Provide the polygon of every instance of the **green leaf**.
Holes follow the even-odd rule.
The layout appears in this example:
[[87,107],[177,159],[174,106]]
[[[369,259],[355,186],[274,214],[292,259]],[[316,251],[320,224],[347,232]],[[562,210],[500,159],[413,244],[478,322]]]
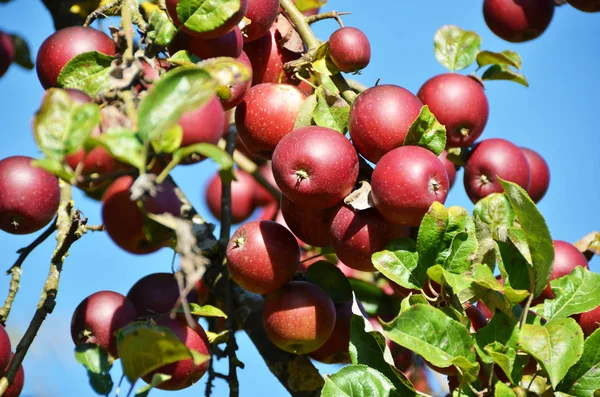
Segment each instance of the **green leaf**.
[[493,358],[489,356],[485,349],[487,346],[496,342],[501,344],[506,347],[509,347],[515,350],[518,349],[519,331],[517,320],[512,319],[502,312],[497,312],[491,319],[488,324],[479,330],[475,336],[476,342],[482,357],[482,361],[489,364],[493,363]]
[[377,252],[372,255],[372,262],[375,268],[391,280],[405,288],[412,289],[421,289],[425,284],[427,280],[425,268],[419,266],[417,247],[415,241],[409,238],[398,238],[387,245],[383,251]]
[[151,379],[151,383],[136,390],[135,397],[146,397],[149,393],[151,389],[172,378],[173,376],[159,373],[155,373]]
[[452,242],[449,255],[444,264],[445,269],[452,273],[459,274],[464,272],[470,268],[473,261],[475,259],[478,247],[477,241],[475,236],[466,232],[460,232],[455,235]]
[[504,65],[511,66],[517,69],[520,69],[522,65],[522,60],[519,54],[515,52],[509,50],[501,52],[493,52],[483,50],[485,51],[480,51],[477,55],[476,60],[479,68],[489,65]]
[[322,288],[330,297],[335,303],[348,302],[352,301],[352,290],[347,278],[337,266],[329,262],[321,260],[311,265],[305,274],[306,280]]
[[466,31],[456,26],[450,25],[446,25],[439,29],[434,36],[434,51],[436,59],[444,66],[452,71],[461,70],[471,65],[475,60],[476,56],[480,49],[481,39],[477,33],[470,31]]
[[108,353],[104,348],[94,344],[78,344],[75,349],[75,359],[86,368],[91,385],[94,391],[98,394],[108,396],[112,390],[113,386],[112,379],[109,372],[112,366],[112,363]]
[[497,291],[503,294],[511,306],[524,300],[529,294],[528,290],[517,290],[507,285],[502,285],[496,278],[488,266],[481,264],[479,264],[474,266],[474,282],[481,286],[494,291]]
[[330,106],[325,95],[324,88],[320,86],[316,89],[315,93],[317,97],[317,103],[313,113],[313,118],[316,125],[329,128],[344,134],[347,130],[350,107],[347,105],[340,107],[336,107]]
[[475,262],[477,264],[485,264],[492,272],[496,264],[495,250],[495,245],[490,228],[477,216],[473,217],[475,228],[475,233],[479,246]]
[[170,127],[162,134],[156,139],[152,141],[153,150],[157,153],[172,153],[180,148],[183,138],[183,129],[179,124],[175,124]]
[[294,125],[294,129],[315,125],[313,119],[313,115],[317,106],[317,98],[316,94],[309,95],[303,103]]
[[62,179],[68,181],[72,180],[75,174],[73,170],[66,165],[62,161],[55,158],[47,158],[35,159],[32,163],[34,166],[39,167],[49,172],[57,177]]
[[511,240],[507,240],[506,242],[499,241],[496,243],[498,264],[504,285],[520,290],[530,290],[530,276],[531,266]]
[[48,90],[41,107],[34,119],[34,137],[42,153],[51,158],[60,160],[66,155],[74,153],[80,149],[96,127],[100,121],[100,111],[98,106],[92,103],[78,104],[73,101],[66,91],[55,88]]
[[430,108],[426,105],[421,108],[420,113],[409,129],[403,144],[405,146],[411,145],[425,148],[433,152],[437,156],[443,151],[446,145],[446,128],[440,123],[429,109]]
[[494,239],[498,239],[500,227],[507,229],[513,226],[516,217],[513,209],[507,197],[502,193],[493,193],[478,201],[475,206],[473,212],[474,216],[478,217],[481,221],[488,225]]
[[579,361],[575,365],[571,367],[559,386],[558,390],[564,391],[578,397],[590,397],[595,396],[594,392],[600,389],[600,329],[597,330],[584,341],[583,353]]
[[176,8],[178,20],[192,31],[200,33],[210,32],[222,26],[235,14],[240,10],[240,0],[179,0]]
[[393,384],[381,373],[365,365],[350,365],[343,368],[339,371],[325,380],[325,384],[321,393],[321,397],[340,397],[344,396],[353,397],[369,397],[373,396],[384,397],[391,396],[394,389]]
[[197,56],[185,50],[180,50],[167,59],[167,61],[173,64],[180,66],[192,66],[196,64],[201,61]]
[[583,338],[583,332],[575,320],[571,318],[565,319],[556,319],[549,322],[544,325],[536,325],[524,324],[520,334],[519,342],[520,348],[533,356],[536,360],[548,374],[552,385],[554,389],[567,373],[569,369],[579,360],[582,355],[584,343]]
[[357,298],[362,304],[365,311],[370,315],[375,315],[383,313],[395,314],[399,311],[400,305],[400,300],[394,295],[389,295],[383,292],[381,288],[371,283],[361,280],[353,278],[348,279]]
[[181,162],[184,159],[195,153],[212,159],[219,167],[219,173],[222,179],[226,181],[231,181],[235,179],[234,175],[233,160],[227,152],[215,145],[208,143],[198,143],[181,148],[173,152],[173,160],[177,163]]
[[507,385],[505,384],[500,381],[498,381],[495,386],[494,397],[517,397],[516,393]]
[[139,169],[145,168],[145,160],[143,154],[143,145],[134,131],[123,129],[113,129],[99,135],[90,138],[90,141],[95,144],[103,147],[116,159],[122,162],[132,165]]
[[295,4],[298,9],[302,12],[313,9],[322,7],[323,6],[327,3],[327,0],[295,0]]
[[509,182],[498,178],[503,187],[518,220],[530,250],[533,268],[535,276],[535,287],[534,294],[537,298],[547,285],[553,265],[554,259],[554,250],[552,238],[546,222],[534,203],[523,189],[515,183]]
[[454,294],[458,295],[459,301],[463,303],[472,299],[475,295],[472,289],[472,285],[473,279],[470,274],[465,273],[461,274],[453,273],[447,270],[440,265],[435,265],[427,270],[427,274],[430,279],[441,285],[448,284],[453,290]]
[[[332,95],[339,95],[340,91],[335,84],[331,79],[331,77],[334,73],[331,71],[337,69],[327,57],[319,58],[312,62],[312,68],[320,75],[321,85],[327,89]],[[317,52],[322,48],[324,48],[327,44],[318,49]]]
[[173,39],[177,31],[177,29],[168,17],[167,13],[157,8],[152,13],[148,22],[148,26],[147,37],[156,45],[162,47],[166,47]]
[[244,84],[252,79],[252,70],[242,62],[234,58],[228,57],[220,57],[216,58],[210,58],[197,63],[197,67],[208,72],[217,85],[218,90],[222,90],[225,89],[229,91],[229,87],[238,84]]
[[13,41],[14,45],[15,51],[14,63],[28,70],[31,70],[35,67],[31,59],[31,54],[29,46],[27,42],[21,37],[12,33],[11,37]]
[[204,305],[202,306],[195,303],[189,303],[190,307],[190,314],[205,317],[214,317],[227,318],[227,315],[220,309],[216,307],[209,305]]
[[434,202],[424,217],[419,228],[417,240],[417,249],[419,256],[419,267],[426,270],[430,267],[436,264],[439,255],[448,248],[449,244],[444,239],[449,216],[448,211],[443,205],[438,202]]
[[62,69],[58,77],[58,85],[63,88],[73,88],[82,90],[91,96],[107,91],[111,88],[110,75],[112,69],[111,64],[117,58],[94,51],[80,54],[71,59]]
[[565,276],[550,282],[551,288],[555,296],[554,300],[544,300],[544,316],[548,319],[569,317],[575,314],[587,312],[594,309],[600,305],[600,274],[592,272],[578,265],[570,275]]
[[505,65],[492,65],[484,72],[482,76],[482,80],[503,80],[512,81],[522,85],[529,88],[529,83],[524,75],[511,69]]
[[518,384],[522,378],[523,372],[523,366],[520,359],[517,355],[516,350],[511,347],[506,347],[497,342],[493,342],[485,347],[485,351],[491,356],[493,360],[501,369],[506,375],[512,384]]

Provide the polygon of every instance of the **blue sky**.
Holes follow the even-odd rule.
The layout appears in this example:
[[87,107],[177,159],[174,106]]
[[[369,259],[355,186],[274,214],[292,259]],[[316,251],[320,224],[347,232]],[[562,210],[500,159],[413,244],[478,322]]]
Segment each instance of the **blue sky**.
[[[358,79],[370,87],[380,78],[382,83],[398,84],[416,93],[424,81],[446,70],[434,59],[432,38],[438,28],[446,24],[454,24],[479,33],[483,40],[483,48],[495,51],[513,49],[523,56],[523,70],[532,86],[528,89],[509,82],[489,82],[486,89],[490,105],[490,118],[482,138],[501,137],[540,152],[550,164],[552,178],[549,192],[539,205],[549,224],[553,238],[574,242],[590,231],[600,229],[600,214],[597,210],[600,187],[598,183],[600,135],[597,127],[600,57],[597,39],[600,35],[600,14],[585,14],[566,6],[558,8],[551,25],[543,36],[530,43],[512,44],[495,37],[486,27],[479,2],[468,0],[441,1],[437,0],[364,2],[356,0],[332,1],[325,10],[349,11],[353,14],[344,18],[346,25],[362,29],[371,40],[373,61]],[[84,370],[75,362],[69,328],[72,311],[82,299],[94,292],[107,289],[125,294],[133,283],[146,274],[170,269],[171,253],[165,250],[150,256],[132,256],[116,248],[105,234],[89,234],[74,245],[64,267],[56,309],[44,324],[25,361],[26,382],[24,395],[38,397],[63,395],[92,396]],[[0,158],[16,155],[38,156],[30,125],[32,116],[39,105],[43,91],[34,73],[13,66],[0,81],[0,134],[4,137],[0,146]],[[31,319],[46,275],[54,241],[50,238],[30,256],[24,265],[21,288],[8,323],[8,329],[15,347]],[[6,5],[0,5],[0,29],[25,36],[35,54],[43,40],[54,31],[50,17],[39,1],[15,0]],[[270,373],[245,336],[240,334],[240,357],[247,367],[240,372],[241,396],[284,395],[284,390]],[[203,200],[203,188],[216,169],[211,163],[205,163],[175,170],[174,176],[196,206],[207,218],[211,219]],[[3,268],[8,268],[16,258],[15,251],[32,240],[32,236],[16,236],[0,233],[0,256],[5,258]],[[100,206],[76,192],[75,201],[93,225],[100,223]],[[473,206],[462,189],[462,170],[447,200],[447,205],[461,205],[471,210]],[[323,40],[337,27],[334,21],[324,21],[313,26]],[[202,383],[188,390],[170,394],[154,391],[151,395],[199,396],[204,394]],[[217,380],[213,396],[227,396],[228,391],[224,383]],[[0,299],[5,299],[9,278],[0,279]],[[592,270],[600,272],[600,260],[594,259],[591,264]],[[320,366],[324,373],[336,372],[336,367]],[[118,363],[112,378],[118,382],[120,367]]]

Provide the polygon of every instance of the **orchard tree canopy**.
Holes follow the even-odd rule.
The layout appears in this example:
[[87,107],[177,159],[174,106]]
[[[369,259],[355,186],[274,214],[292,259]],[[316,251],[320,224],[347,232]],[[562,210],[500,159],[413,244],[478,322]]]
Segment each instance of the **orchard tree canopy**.
[[[53,395],[40,384],[39,374],[28,369],[44,331],[56,317],[73,342],[57,345],[87,378],[87,385],[65,382],[88,395],[262,395],[383,397],[390,396],[557,396],[594,397],[600,395],[600,276],[589,265],[600,250],[595,184],[569,177],[560,188],[548,190],[560,165],[541,153],[542,143],[568,150],[569,133],[521,142],[512,131],[490,134],[498,86],[511,86],[512,96],[561,85],[561,76],[530,76],[527,65],[536,63],[535,51],[564,11],[599,21],[599,0],[484,0],[477,10],[484,32],[444,21],[426,34],[434,55],[420,60],[407,49],[392,49],[395,39],[388,36],[387,51],[402,51],[402,62],[384,66],[399,78],[365,81],[366,68],[374,68],[382,45],[356,26],[364,15],[330,10],[326,0],[43,0],[55,28],[38,46],[28,44],[26,25],[17,33],[4,29],[0,11],[0,88],[17,67],[44,89],[29,124],[18,125],[19,131],[31,128],[37,151],[24,156],[19,145],[0,159],[0,229],[18,255],[7,267],[7,295],[0,312],[0,396]],[[562,191],[578,193],[591,188],[582,199],[589,222],[580,230],[567,203],[544,208],[551,195]],[[442,67],[413,88],[401,83],[407,64],[435,61]],[[240,380],[257,369],[280,384],[277,390]],[[599,143],[588,121],[581,135],[582,154]],[[568,219],[569,236],[553,229],[546,210]],[[579,110],[584,99],[547,96],[546,100]],[[414,3],[414,15],[397,15],[395,20],[427,18],[427,5]],[[61,312],[71,284],[81,289],[64,317]],[[558,117],[531,103],[526,112],[529,118]],[[599,168],[577,170],[579,155],[571,154],[570,172],[593,175]],[[13,320],[28,310],[22,332],[15,338]],[[41,292],[38,299],[28,273],[40,274]],[[107,263],[96,269],[81,262],[80,246],[92,264]],[[22,0],[1,0],[0,8],[27,4]],[[585,47],[596,45],[590,37],[571,37]],[[372,4],[383,21],[388,4]],[[378,26],[393,35],[403,31],[399,26]],[[49,262],[47,275],[33,264]],[[34,297],[29,306],[19,306],[25,295]],[[55,248],[41,255],[53,235]],[[196,198],[199,183],[204,185],[200,203]],[[331,28],[323,38],[319,25]],[[2,120],[12,115],[2,108]]]

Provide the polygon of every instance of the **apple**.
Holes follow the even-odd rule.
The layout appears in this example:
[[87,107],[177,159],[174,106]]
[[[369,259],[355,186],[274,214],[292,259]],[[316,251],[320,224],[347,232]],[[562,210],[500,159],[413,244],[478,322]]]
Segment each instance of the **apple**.
[[352,191],[358,175],[358,156],[353,146],[340,132],[324,127],[310,126],[296,129],[282,139],[274,151],[272,163],[274,177],[283,194],[297,204],[317,209],[322,209],[334,206],[341,201]]
[[[182,360],[161,367],[144,376],[143,380],[150,384],[153,374],[158,373],[170,375],[170,379],[154,387],[163,390],[181,390],[192,385],[202,378],[208,369],[209,361],[204,362],[198,366],[194,365],[193,358]],[[184,318],[179,318],[171,319],[167,313],[156,320],[156,325],[168,328],[185,344],[187,348],[192,349],[203,355],[210,355],[210,347],[208,339],[204,330],[199,324],[195,324],[193,328],[189,326]]]
[[298,59],[302,55],[284,48],[281,43],[283,39],[276,27],[274,23],[267,33],[258,39],[244,45],[244,50],[248,56],[251,62],[253,71],[253,85],[257,85],[263,83],[279,83],[298,84],[300,81],[294,78],[292,72],[285,71],[283,67],[285,63]]
[[22,156],[11,156],[0,161],[0,229],[11,234],[27,234],[35,232],[41,229],[51,222],[57,212],[60,199],[60,190],[57,178],[48,172],[32,165],[33,158]]
[[385,154],[395,148],[402,146],[411,125],[418,117],[423,104],[417,97],[407,90],[401,87],[393,85],[379,85],[366,90],[359,95],[351,107],[349,118],[349,126],[350,136],[359,153],[371,162],[376,163]]
[[252,21],[243,30],[244,38],[244,42],[247,43],[257,40],[267,33],[275,21],[279,13],[280,1],[278,0],[248,0],[248,7],[245,17]]
[[335,304],[336,315],[336,319],[334,327],[330,337],[326,340],[324,344],[316,350],[310,353],[309,357],[323,363],[332,364],[345,364],[350,362],[349,350],[350,336],[350,328],[352,316],[352,302],[342,302]]
[[417,95],[424,105],[427,105],[438,121],[446,127],[447,147],[467,147],[473,144],[482,133],[487,123],[489,112],[488,100],[481,84],[474,79],[457,73],[445,73],[431,78],[422,86]]
[[[273,203],[277,204],[276,198],[265,188],[256,182],[256,186],[254,194],[254,201],[257,206],[268,206],[273,204]],[[258,169],[260,174],[271,186],[277,188],[277,186],[273,174],[271,164],[268,163]]]
[[[208,285],[201,279],[199,280],[198,280],[194,287],[194,290],[196,294],[197,298],[197,303],[200,305],[205,305],[207,302],[209,298],[210,293],[210,289]],[[190,301],[189,297],[187,301]]]
[[552,269],[548,284],[542,293],[534,300],[534,304],[542,303],[544,299],[553,299],[554,295],[550,286],[550,281],[557,279],[570,274],[578,266],[589,269],[588,261],[582,253],[574,246],[566,241],[558,240],[554,240],[553,243],[555,255]]
[[235,27],[233,30],[221,36],[214,38],[201,38],[190,35],[183,30],[179,31],[168,47],[169,53],[172,55],[181,50],[186,50],[202,59],[206,59],[218,57],[229,57],[236,58],[241,55],[243,46],[243,38],[239,28]]
[[465,167],[464,178],[464,184],[468,197],[475,203],[490,194],[504,192],[497,177],[513,182],[521,186],[523,189],[528,190],[530,185],[531,175],[526,157],[520,149],[512,143],[506,140],[497,138],[483,140],[475,146],[469,158]]
[[371,258],[374,253],[383,250],[388,243],[399,237],[408,237],[410,232],[409,228],[390,223],[374,208],[354,212],[348,205],[341,205],[333,210],[333,218],[330,224],[329,232],[331,243],[338,258],[347,266],[360,271],[372,272],[376,271],[372,263]]
[[301,281],[293,281],[270,294],[265,299],[263,310],[263,323],[267,336],[279,349],[296,354],[308,354],[323,346],[333,333],[336,321],[336,310],[332,301],[325,291],[316,285]]
[[588,12],[600,12],[600,0],[568,0],[567,2],[573,7],[581,11]]
[[467,302],[464,309],[465,313],[469,319],[471,323],[472,327],[475,332],[487,325],[488,320],[482,311],[478,307]]
[[416,146],[403,146],[390,151],[381,158],[374,169],[371,182],[373,202],[383,217],[389,221],[400,225],[411,226],[419,226],[422,219],[434,202],[444,203],[448,194],[449,184],[447,171],[440,159],[429,150]]
[[[6,390],[3,395],[3,397],[19,397],[22,391],[24,384],[24,370],[22,365],[20,365],[13,379],[12,383]],[[11,362],[15,354],[11,352],[10,357]],[[4,369],[4,375],[8,369],[8,363]]]
[[323,247],[331,245],[329,230],[329,225],[332,215],[332,209],[328,208],[324,209],[316,209],[292,202],[292,201],[282,194],[281,203],[281,213],[288,227],[299,239],[312,246],[317,247]]
[[4,326],[0,325],[0,368],[4,368],[10,363],[11,357],[11,348],[12,350],[10,339],[8,334]]
[[487,307],[483,301],[479,300],[477,303],[477,307],[482,314],[484,315],[487,320],[489,320],[493,317],[494,313]]
[[329,55],[332,61],[342,72],[351,73],[355,73],[363,69],[369,64],[371,56],[371,49],[369,41],[365,34],[361,30],[351,27],[342,27],[334,32],[329,39]]
[[[173,273],[153,273],[139,279],[131,288],[127,294],[127,298],[133,305],[137,311],[137,316],[140,317],[151,315],[169,313],[174,307],[180,296],[180,289]],[[187,296],[188,303],[198,303],[198,298],[194,289]]]
[[98,30],[92,28],[79,26],[70,26],[57,31],[51,35],[43,42],[38,51],[36,62],[36,68],[38,77],[42,85],[46,89],[58,86],[58,78],[61,71],[66,64],[76,56],[86,52],[96,51],[106,55],[113,56],[116,54],[115,44],[109,36]]
[[600,305],[594,309],[590,311],[579,314],[576,318],[577,321],[581,327],[583,331],[585,336],[587,337],[600,327]]
[[303,104],[307,97],[305,93],[298,88],[289,84],[265,83],[254,86],[249,90],[244,99],[238,106],[235,113],[235,123],[240,137],[245,146],[253,154],[266,159],[270,159],[276,147],[283,137],[292,131],[297,117]]
[[233,280],[243,288],[251,292],[259,294],[268,294],[281,287],[289,281],[297,270],[300,254],[300,250],[295,238],[291,232],[280,224],[272,221],[253,221],[245,224],[236,230],[229,243],[226,250],[227,265]]
[[[220,99],[225,111],[232,109],[240,104],[247,94],[252,84],[252,77],[247,82],[234,84],[234,85],[229,87],[231,91],[231,97],[228,99]],[[237,59],[237,60],[244,64],[250,71],[252,74],[252,65],[246,53],[243,50]]]
[[[121,248],[128,252],[135,254],[146,254],[154,252],[163,247],[172,236],[172,231],[161,225],[152,223],[152,240],[149,240],[145,228],[146,224],[151,221],[147,220],[135,201],[130,200],[130,189],[134,181],[133,176],[122,176],[115,180],[104,193],[102,200],[102,218],[108,236]],[[169,213],[175,216],[180,216],[180,202],[173,185],[166,180],[158,187],[156,196],[142,199],[146,211],[153,214]]]
[[494,34],[503,39],[510,42],[524,42],[532,40],[541,35],[548,27],[553,17],[555,4],[553,0],[484,0],[483,7],[483,13],[485,21]]
[[531,180],[529,188],[527,191],[532,200],[537,203],[544,197],[548,189],[550,181],[550,170],[548,164],[540,154],[533,150],[527,148],[521,147],[521,149],[527,160],[531,174]]
[[[239,9],[232,15],[223,21],[220,26],[209,31],[201,32],[197,32],[185,26],[178,18],[177,9],[179,0],[166,0],[167,12],[174,24],[183,31],[194,37],[205,39],[213,39],[221,37],[237,27],[237,26],[242,20],[248,8],[248,0],[239,0]],[[221,11],[217,9],[211,12],[214,15]],[[196,8],[200,5],[203,3],[197,3]],[[199,17],[206,18],[206,14]],[[219,8],[225,8],[222,4]]]
[[445,149],[438,157],[443,164],[446,169],[448,175],[449,185],[449,189],[451,189],[454,184],[455,180],[456,180],[457,168],[455,164],[447,158],[448,154],[448,153]]
[[71,335],[75,344],[91,343],[99,345],[107,351],[113,358],[118,358],[117,343],[117,332],[126,325],[136,321],[138,314],[134,305],[128,298],[119,293],[111,291],[101,291],[93,294],[84,299],[77,307],[74,312],[71,322]]
[[[231,207],[232,221],[234,224],[241,223],[250,217],[256,208],[254,200],[254,195],[256,188],[256,183],[252,176],[241,170],[236,170],[236,176],[237,180],[232,181],[231,185],[232,209]],[[222,184],[220,175],[216,174],[210,181],[205,192],[205,196],[208,208],[216,218],[221,219],[222,191]]]
[[15,56],[15,48],[14,43],[12,37],[8,34],[4,32],[0,31],[0,78],[4,75],[14,60]]

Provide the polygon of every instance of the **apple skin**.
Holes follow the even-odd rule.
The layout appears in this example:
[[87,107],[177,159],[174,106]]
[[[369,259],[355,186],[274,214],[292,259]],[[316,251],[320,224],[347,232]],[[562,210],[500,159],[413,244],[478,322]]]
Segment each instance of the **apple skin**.
[[[251,216],[255,209],[254,195],[256,188],[256,183],[253,177],[241,170],[236,170],[236,174],[237,180],[231,182],[232,206],[232,223],[237,224],[243,222]],[[220,175],[216,174],[210,181],[207,187],[205,196],[208,208],[215,218],[221,219],[222,191],[222,184]]]
[[247,43],[257,40],[267,33],[275,21],[279,13],[280,1],[278,0],[248,0],[248,7],[245,17],[251,20],[251,24],[244,28],[244,42]]
[[[142,317],[150,315],[170,313],[180,296],[179,288],[173,273],[152,273],[141,278],[132,286],[127,294],[127,297],[137,311],[137,316]],[[188,303],[198,303],[198,296],[193,289],[187,296]]]
[[477,303],[477,307],[481,313],[485,316],[488,321],[493,317],[494,313],[487,307],[483,301],[479,300]]
[[238,106],[235,113],[235,123],[240,137],[246,148],[253,154],[266,159],[270,159],[276,147],[283,137],[293,130],[296,119],[307,96],[303,91],[296,87],[288,84],[264,83],[251,88],[244,99]]
[[11,349],[12,349],[10,339],[8,334],[6,331],[5,327],[0,325],[0,368],[4,368],[9,365],[12,356]]
[[336,316],[335,324],[331,335],[322,346],[309,354],[309,357],[323,363],[330,364],[345,364],[350,362],[349,350],[350,336],[350,328],[352,316],[352,302],[343,302],[335,304]]
[[[231,97],[228,99],[221,99],[221,102],[225,111],[232,109],[240,104],[247,94],[251,87],[252,83],[252,77],[245,83],[241,83],[235,84],[230,87],[231,93]],[[237,60],[246,65],[252,74],[252,65],[246,53],[243,50]]]
[[[137,206],[136,202],[130,200],[130,188],[135,180],[132,176],[122,176],[114,181],[105,192],[102,199],[102,216],[106,231],[110,238],[121,248],[128,252],[135,254],[147,254],[157,251],[165,245],[173,235],[169,229],[158,225],[153,235],[154,241],[149,241],[146,237],[144,231],[144,215]],[[169,213],[175,216],[180,216],[180,202],[173,186],[170,182],[166,181],[158,186],[157,196],[144,199],[145,210],[154,214]]]
[[567,0],[568,4],[577,9],[584,12],[588,12],[591,13],[596,12],[600,12],[600,0]]
[[0,31],[0,78],[4,75],[14,60],[15,54],[15,48],[14,43],[10,35],[4,32]]
[[288,227],[292,232],[296,236],[305,243],[315,247],[325,247],[331,244],[329,232],[329,226],[333,214],[331,208],[321,209],[316,209],[297,204],[293,202],[284,195],[281,196],[281,213]]
[[486,317],[482,311],[478,307],[467,302],[464,309],[466,314],[470,321],[474,331],[477,332],[482,328],[486,326],[488,321]]
[[37,55],[36,64],[37,75],[44,89],[58,86],[57,80],[62,69],[66,64],[76,56],[83,53],[91,51],[96,51],[113,57],[116,53],[115,45],[111,38],[102,32],[93,28],[78,26],[71,26],[57,31],[51,35],[44,41],[40,47]]
[[300,255],[300,251],[297,241],[291,232],[279,223],[271,221],[253,221],[245,224],[236,230],[229,243],[226,250],[227,265],[233,280],[243,288],[251,292],[259,294],[268,294],[278,289],[288,282],[297,270]]
[[585,336],[587,337],[600,327],[600,305],[594,309],[590,311],[579,314],[576,318],[577,321],[581,327],[583,331]]
[[274,177],[283,194],[295,203],[317,209],[322,209],[332,207],[344,199],[352,190],[358,176],[358,156],[353,146],[341,133],[325,127],[310,126],[296,129],[282,139],[274,151],[272,163]]
[[[277,204],[276,198],[266,189],[261,185],[257,181],[254,194],[254,201],[257,206],[268,206],[273,204],[273,203]],[[272,186],[278,189],[273,175],[271,164],[266,164],[260,167],[259,170],[260,175]]]
[[206,59],[218,57],[229,57],[236,58],[241,55],[243,46],[243,37],[239,28],[235,27],[234,29],[227,33],[216,38],[209,38],[205,39],[196,37],[189,34],[182,30],[178,32],[173,41],[168,46],[169,53],[172,55],[181,50],[186,50],[202,59]]
[[371,182],[373,202],[383,217],[389,221],[400,225],[411,226],[418,226],[432,204],[437,201],[443,204],[446,199],[449,188],[448,174],[443,164],[437,156],[428,150],[417,146],[403,146],[389,152],[381,158],[374,169]]
[[177,15],[177,10],[176,10],[179,0],[166,0],[167,12],[173,22],[176,26],[181,28],[181,30],[194,37],[205,39],[215,39],[223,36],[237,27],[237,26],[242,20],[248,8],[248,0],[240,0],[240,9],[231,16],[219,27],[213,30],[204,32],[197,32],[190,29],[181,23]]
[[452,188],[454,184],[456,179],[457,169],[455,164],[447,158],[448,154],[448,153],[445,149],[438,157],[443,164],[446,169],[448,175],[449,183],[449,189],[451,189]]
[[[3,397],[19,397],[22,391],[24,384],[25,377],[24,374],[24,370],[21,364],[15,375],[12,383],[6,390],[3,395]],[[11,352],[10,357],[11,362],[15,354]],[[6,373],[8,369],[8,363],[4,369],[4,373]]]
[[539,296],[534,300],[534,304],[542,303],[544,299],[553,299],[554,295],[550,286],[550,281],[557,279],[570,274],[578,265],[589,270],[589,265],[587,260],[583,254],[574,246],[566,241],[558,240],[553,241],[555,255],[552,269],[548,284],[540,296]]
[[410,127],[419,115],[423,104],[417,97],[407,90],[401,87],[393,85],[380,85],[366,90],[359,95],[351,107],[349,118],[349,126],[350,136],[359,153],[372,163],[377,163],[382,156],[393,149],[402,146]]
[[263,323],[267,336],[279,349],[296,354],[305,354],[313,352],[325,344],[332,334],[336,323],[336,310],[332,301],[324,290],[314,284],[300,281],[293,281],[265,297],[263,312]]
[[485,0],[483,4],[483,13],[485,21],[492,32],[506,41],[518,43],[532,40],[540,36],[548,27],[553,17],[555,5],[554,0]]
[[[143,380],[150,384],[153,374],[158,373],[167,374],[173,377],[155,387],[162,390],[181,390],[192,385],[202,378],[208,369],[209,360],[197,366],[194,365],[193,359],[190,358],[166,365],[155,370],[143,377]],[[167,313],[156,320],[156,325],[168,328],[190,349],[192,349],[203,355],[210,355],[209,341],[204,330],[199,324],[195,324],[194,328],[190,327],[184,318],[177,317],[172,320]]]
[[359,211],[353,211],[348,205],[341,205],[334,210],[329,232],[331,243],[338,258],[347,266],[356,270],[370,272],[376,271],[370,257],[376,252],[383,250],[386,245],[398,237],[408,237],[410,232],[409,228],[388,222],[375,208]]
[[531,175],[526,157],[520,149],[512,143],[506,140],[497,138],[483,140],[475,146],[467,162],[464,173],[464,184],[466,192],[473,203],[477,203],[481,199],[492,193],[502,193],[503,189],[497,177],[513,182],[519,185],[527,191],[530,185]]
[[0,161],[0,229],[11,234],[28,234],[38,231],[51,222],[57,212],[60,199],[60,190],[58,180],[55,176],[44,170],[32,165],[33,158],[22,156],[11,156]]
[[332,61],[340,70],[346,73],[355,73],[365,68],[370,63],[371,53],[371,49],[369,41],[367,37],[361,30],[351,27],[344,27],[335,31],[329,38],[329,54]]
[[[489,106],[487,98],[482,86],[472,78],[457,73],[446,73],[435,76],[424,83],[417,95],[424,105],[427,105],[438,121],[446,127],[447,141],[447,147],[467,147],[474,143],[482,133],[487,123],[489,114]],[[465,137],[464,133],[469,133]]]
[[550,170],[548,165],[544,158],[540,154],[533,150],[521,147],[521,149],[527,160],[530,169],[531,177],[530,185],[527,191],[529,195],[536,204],[538,202],[543,198],[547,191],[550,183]]
[[[138,314],[134,305],[128,298],[119,293],[111,291],[101,291],[93,294],[84,299],[77,307],[74,312],[71,322],[71,335],[75,344],[91,343],[96,344],[104,348],[113,358],[118,358],[117,343],[117,334],[118,330],[131,323],[137,320]],[[82,335],[84,331],[92,333],[89,336]]]

